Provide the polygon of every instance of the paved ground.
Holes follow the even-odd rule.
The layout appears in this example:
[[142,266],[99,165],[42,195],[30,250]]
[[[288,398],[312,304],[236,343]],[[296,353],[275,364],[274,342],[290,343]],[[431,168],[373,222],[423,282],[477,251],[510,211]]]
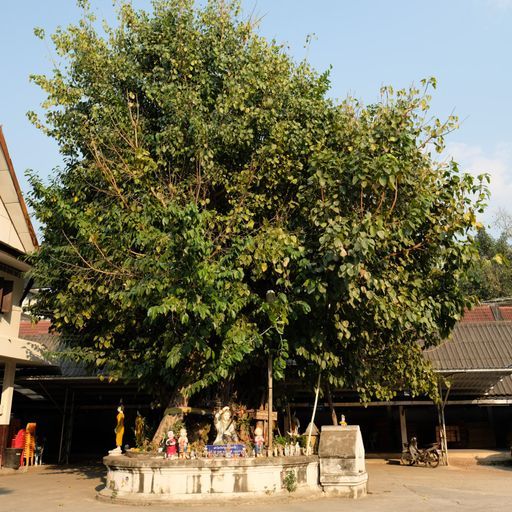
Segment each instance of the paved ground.
[[[266,512],[272,510],[287,512],[316,512],[321,508],[322,512],[412,511],[416,512],[431,511],[471,511],[500,512],[512,509],[512,462],[507,460],[507,455],[481,451],[476,457],[474,452],[452,456],[450,466],[433,469],[421,467],[407,467],[377,459],[367,461],[370,482],[368,497],[357,501],[328,498],[318,495],[292,495],[256,498],[206,506],[198,503],[181,505],[154,505],[145,510],[184,512],[222,512],[236,509],[245,512]],[[96,491],[102,487],[104,472],[102,467],[67,467],[41,466],[22,471],[4,471],[0,473],[0,512],[36,511],[41,512],[67,511],[74,512],[141,512],[141,506],[130,506],[98,502],[95,498]]]

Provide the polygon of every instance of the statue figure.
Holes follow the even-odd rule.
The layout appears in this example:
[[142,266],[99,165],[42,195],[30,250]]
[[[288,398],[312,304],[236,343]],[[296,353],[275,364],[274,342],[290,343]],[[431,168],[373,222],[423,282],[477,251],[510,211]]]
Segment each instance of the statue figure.
[[137,415],[135,421],[135,436],[136,446],[138,447],[142,447],[144,443],[144,440],[145,420],[141,415],[139,411],[137,411]]
[[264,442],[263,431],[261,427],[256,427],[254,431],[255,436],[254,439],[255,449],[255,453],[256,457],[259,457],[263,455],[263,448]]
[[290,431],[287,433],[292,437],[297,437],[300,435],[299,430],[300,426],[300,422],[294,412],[293,416],[291,417],[290,426]]
[[122,449],[121,450],[124,432],[124,408],[121,404],[117,409],[118,413],[116,419],[117,422],[114,431],[116,435],[116,451],[121,453]]
[[231,443],[235,443],[239,440],[236,431],[236,426],[229,407],[225,406],[214,415],[214,424],[217,431],[217,435],[213,443],[215,445],[219,445]]
[[177,450],[177,443],[176,439],[172,430],[169,430],[167,434],[167,438],[165,442],[166,450],[166,458],[173,458],[176,456]]
[[178,440],[178,444],[179,458],[187,458],[188,441],[187,432],[185,428],[181,428]]

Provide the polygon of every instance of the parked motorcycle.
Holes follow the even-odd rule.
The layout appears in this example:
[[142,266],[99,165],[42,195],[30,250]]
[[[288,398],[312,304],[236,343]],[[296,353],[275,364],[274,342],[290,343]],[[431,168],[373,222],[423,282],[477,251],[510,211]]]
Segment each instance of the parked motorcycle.
[[401,458],[401,464],[404,465],[425,464],[427,466],[434,468],[439,466],[440,461],[439,444],[435,443],[425,449],[418,448],[417,440],[414,436],[407,445],[405,443]]

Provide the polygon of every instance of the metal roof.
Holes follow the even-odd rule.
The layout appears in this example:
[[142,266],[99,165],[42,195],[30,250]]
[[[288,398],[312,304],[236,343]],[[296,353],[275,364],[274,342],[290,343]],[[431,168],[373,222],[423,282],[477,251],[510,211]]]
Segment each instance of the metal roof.
[[424,355],[432,364],[437,371],[462,370],[498,370],[512,367],[512,321],[501,321],[499,322],[469,323],[458,323],[451,336],[440,345],[424,351]]
[[495,384],[488,389],[487,394],[488,397],[512,397],[512,375],[508,375],[499,379]]
[[438,346],[424,351],[425,357],[431,362],[434,369],[449,381],[451,392],[460,395],[477,395],[489,397],[512,396],[512,326],[512,321],[493,321],[491,322],[461,322],[457,324],[450,337]]
[[79,377],[88,377],[93,376],[98,377],[94,372],[90,371],[83,365],[64,357],[59,356],[59,352],[65,350],[60,339],[59,335],[50,333],[44,334],[30,334],[23,336],[28,340],[35,341],[43,345],[52,356],[51,361],[53,365],[58,367],[62,376],[74,378]]

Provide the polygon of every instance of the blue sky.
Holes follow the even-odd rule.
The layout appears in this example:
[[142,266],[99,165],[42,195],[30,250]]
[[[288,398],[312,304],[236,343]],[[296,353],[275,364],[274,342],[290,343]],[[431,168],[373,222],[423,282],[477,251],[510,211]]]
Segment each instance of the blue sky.
[[[261,16],[260,33],[288,45],[290,53],[298,60],[306,56],[315,68],[322,71],[332,65],[332,97],[343,98],[349,93],[367,103],[377,100],[379,88],[386,83],[401,88],[433,75],[438,78],[438,90],[434,93],[433,112],[443,118],[453,111],[462,119],[461,129],[449,136],[447,153],[459,161],[464,169],[474,173],[489,172],[492,177],[492,201],[483,220],[491,225],[499,207],[512,214],[512,71],[510,54],[512,50],[512,0],[297,0],[243,0],[244,11]],[[24,191],[29,191],[23,172],[32,168],[45,177],[61,162],[56,145],[35,129],[28,121],[25,114],[29,110],[36,110],[43,97],[35,85],[29,83],[29,74],[50,71],[53,52],[50,47],[33,36],[33,27],[40,26],[50,33],[59,25],[65,25],[78,19],[79,11],[73,0],[21,0],[14,2],[2,0],[0,46],[2,50],[0,90],[0,118],[14,165]],[[94,10],[109,21],[114,21],[112,0],[91,0]],[[149,8],[150,0],[134,0],[136,6]],[[306,50],[305,41],[309,34],[315,36]]]

